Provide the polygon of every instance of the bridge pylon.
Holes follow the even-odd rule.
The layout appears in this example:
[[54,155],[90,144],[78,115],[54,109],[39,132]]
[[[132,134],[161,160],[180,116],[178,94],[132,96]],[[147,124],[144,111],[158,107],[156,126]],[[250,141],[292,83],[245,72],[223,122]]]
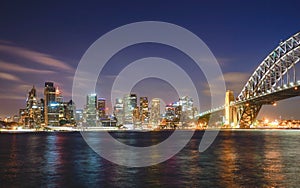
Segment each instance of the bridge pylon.
[[262,106],[262,104],[258,104],[247,102],[245,103],[243,103],[237,106],[237,120],[238,118],[239,122],[237,122],[240,128],[250,128],[251,125],[253,125]]
[[225,102],[225,126],[229,127],[236,126],[237,124],[237,110],[235,106],[231,105],[232,102],[234,102],[234,95],[233,91],[229,90],[226,91]]

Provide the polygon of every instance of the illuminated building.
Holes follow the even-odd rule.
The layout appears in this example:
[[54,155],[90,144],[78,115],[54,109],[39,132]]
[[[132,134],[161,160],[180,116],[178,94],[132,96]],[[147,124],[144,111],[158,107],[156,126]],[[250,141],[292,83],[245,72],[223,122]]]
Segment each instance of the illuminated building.
[[76,106],[74,102],[72,101],[74,100],[70,100],[70,101],[65,103],[66,106],[65,117],[67,121],[68,122],[72,124],[73,124],[77,123],[75,122],[75,118],[74,115],[76,110]]
[[149,119],[149,115],[148,102],[148,98],[146,97],[140,97],[140,121],[143,123],[148,123]]
[[62,90],[61,92],[57,86],[55,93],[55,95],[57,106],[58,110],[57,108],[59,115],[58,115],[59,117],[59,124],[61,124],[60,122],[63,121],[65,121],[65,106],[63,102]]
[[26,99],[26,104],[27,118],[25,118],[25,123],[24,125],[29,127],[32,128],[39,126],[40,126],[41,122],[41,110],[38,103],[36,94],[36,90],[34,86],[33,87],[28,94],[27,101]]
[[160,99],[156,98],[153,98],[151,101],[151,108],[150,119],[150,123],[154,126],[158,126],[160,123]]
[[179,104],[181,107],[181,116],[180,121],[185,122],[189,120],[191,120],[195,117],[194,116],[193,99],[187,96],[184,96],[179,99]]
[[76,109],[75,114],[75,121],[78,123],[83,121],[83,110],[81,109]]
[[68,102],[64,102],[62,92],[57,86],[55,93],[55,96],[56,100],[58,117],[59,125],[73,125],[75,124],[74,113],[76,108],[75,103],[71,100]]
[[123,106],[124,106],[123,103],[123,99],[119,98],[117,98],[114,106],[114,115],[117,120],[117,125],[119,125],[123,124],[124,109]]
[[134,124],[139,123],[140,123],[140,114],[139,107],[135,107],[133,111],[133,122]]
[[97,95],[95,94],[89,94],[87,97],[86,108],[85,106],[84,117],[84,123],[85,121],[88,125],[89,126],[96,126],[97,124],[98,117],[97,112]]
[[56,90],[54,86],[53,82],[47,82],[45,83],[44,94],[44,113],[45,125],[47,126],[49,125],[54,126],[58,126],[59,124],[59,115],[58,108],[59,104],[56,101]]
[[102,119],[106,118],[106,99],[104,98],[98,98],[97,104],[98,114],[99,118]]
[[137,106],[137,98],[136,94],[127,94],[129,95],[125,95],[123,100],[124,116],[123,120],[124,122],[122,123],[127,124],[133,124],[134,120],[133,113],[134,110]]

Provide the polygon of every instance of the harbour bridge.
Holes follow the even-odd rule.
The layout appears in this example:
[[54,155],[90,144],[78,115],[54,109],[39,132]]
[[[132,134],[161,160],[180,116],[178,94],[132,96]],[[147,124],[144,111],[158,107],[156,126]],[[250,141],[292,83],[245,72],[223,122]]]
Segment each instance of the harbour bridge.
[[264,105],[276,105],[276,101],[278,101],[293,97],[300,96],[300,80],[297,80],[297,69],[296,65],[300,59],[300,31],[283,42],[280,42],[279,46],[272,51],[260,64],[253,73],[236,99],[235,98],[232,91],[226,91],[225,105],[199,114],[199,118],[218,116],[222,115],[225,119],[224,123],[228,125],[237,126],[241,128],[249,128],[254,122],[263,104]]

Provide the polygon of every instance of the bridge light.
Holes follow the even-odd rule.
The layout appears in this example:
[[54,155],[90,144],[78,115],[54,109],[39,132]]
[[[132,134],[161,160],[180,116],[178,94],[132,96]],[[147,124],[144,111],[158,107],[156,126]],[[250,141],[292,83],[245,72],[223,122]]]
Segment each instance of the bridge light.
[[294,86],[294,90],[298,90],[298,89],[297,85],[295,88]]
[[266,118],[264,121],[264,124],[268,124],[269,122],[270,121]]

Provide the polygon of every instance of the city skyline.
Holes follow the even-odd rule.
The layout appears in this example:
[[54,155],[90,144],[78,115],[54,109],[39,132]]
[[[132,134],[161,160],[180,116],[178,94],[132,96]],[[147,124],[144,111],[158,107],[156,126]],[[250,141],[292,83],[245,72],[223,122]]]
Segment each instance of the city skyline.
[[[0,35],[0,73],[1,85],[0,104],[0,115],[13,115],[17,113],[17,109],[21,108],[26,104],[25,95],[32,85],[36,85],[37,95],[42,97],[44,88],[38,84],[47,81],[54,81],[59,88],[63,88],[63,94],[66,99],[71,99],[71,89],[74,72],[81,57],[90,45],[103,34],[122,25],[138,21],[149,20],[162,20],[182,26],[197,34],[208,46],[217,58],[221,66],[227,86],[237,96],[254,70],[267,55],[283,40],[299,31],[300,25],[297,21],[297,1],[289,1],[296,6],[288,7],[289,11],[284,14],[277,13],[284,7],[278,1],[272,2],[223,2],[214,1],[202,3],[186,2],[183,7],[181,3],[155,2],[142,4],[138,2],[131,4],[120,2],[116,4],[108,2],[94,5],[88,4],[71,4],[63,3],[59,5],[47,2],[45,7],[38,3],[33,6],[25,4],[15,7],[13,3],[5,2],[1,14],[0,22],[3,26]],[[108,107],[111,103],[108,88],[118,72],[123,66],[137,59],[153,55],[171,59],[181,66],[188,65],[190,60],[180,53],[166,46],[150,45],[137,45],[120,52],[110,60],[110,65],[104,69],[104,73],[97,86],[97,92],[108,100]],[[137,84],[133,91],[140,96],[145,96],[147,92],[149,99],[156,97],[163,98],[168,104],[178,98],[171,86],[161,81],[153,79],[147,79]],[[300,104],[299,99],[295,98],[280,102],[275,108],[271,106],[263,107],[260,116],[289,118],[293,117],[299,119],[296,107]],[[202,76],[197,77],[190,66],[186,66],[186,70],[193,77],[198,78],[197,87],[200,91],[203,101],[200,111],[207,109],[207,87]],[[112,12],[117,9],[119,13],[117,17]],[[162,92],[156,88],[165,88]],[[142,87],[142,85],[149,85],[149,87]],[[171,10],[165,14],[166,9]],[[56,14],[51,13],[56,9]],[[278,26],[278,20],[282,25]],[[135,18],[136,13],[140,15]]]

